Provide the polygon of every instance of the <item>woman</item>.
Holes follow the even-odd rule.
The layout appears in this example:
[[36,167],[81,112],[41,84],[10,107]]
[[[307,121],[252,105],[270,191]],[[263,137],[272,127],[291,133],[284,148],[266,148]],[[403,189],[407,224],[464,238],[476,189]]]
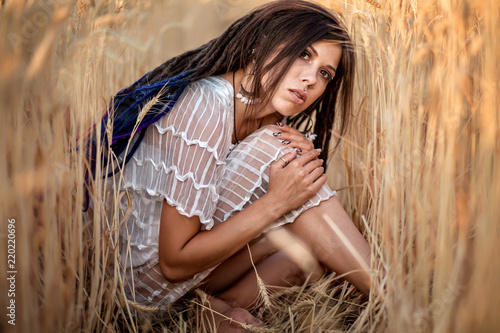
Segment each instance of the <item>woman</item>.
[[[165,307],[199,284],[210,294],[213,310],[240,322],[261,326],[261,322],[246,311],[257,307],[258,288],[255,273],[268,285],[281,286],[302,283],[308,274],[326,269],[342,274],[366,295],[369,291],[370,282],[365,263],[369,266],[369,247],[338,202],[333,191],[327,188],[325,170],[334,117],[340,118],[341,135],[345,132],[351,99],[354,70],[354,57],[350,38],[334,14],[315,4],[298,0],[268,3],[233,23],[221,36],[196,49],[169,60],[115,96],[110,114],[103,119],[102,129],[113,124],[113,138],[110,146],[124,168],[115,180],[115,188],[128,192],[122,198],[123,211],[132,210],[119,230],[123,264],[131,275],[126,290],[129,298],[141,304]],[[290,124],[304,127],[310,120],[303,115],[314,117],[315,145]],[[355,248],[354,254],[322,216],[326,213]],[[222,330],[239,329],[218,315],[212,323]],[[311,269],[294,260],[299,254],[316,258],[320,264],[311,261]],[[112,167],[117,161],[102,157],[102,166]],[[291,238],[279,245],[284,235]],[[107,135],[101,138],[107,144]]]

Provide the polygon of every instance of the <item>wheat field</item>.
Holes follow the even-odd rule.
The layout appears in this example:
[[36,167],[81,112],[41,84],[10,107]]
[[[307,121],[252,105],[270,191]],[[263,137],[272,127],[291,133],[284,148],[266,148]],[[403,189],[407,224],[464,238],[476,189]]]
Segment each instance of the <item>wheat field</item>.
[[[496,332],[500,330],[500,38],[500,4],[495,0],[323,0],[319,2],[340,11],[355,42],[358,62],[352,126],[343,144],[329,163],[329,182],[371,246],[374,286],[368,299],[333,273],[310,285],[284,290],[279,294],[262,293],[265,305],[258,314],[267,325],[253,332]],[[2,0],[0,7],[0,157],[0,332],[203,332],[202,313],[209,311],[205,294],[195,291],[183,305],[161,314],[125,301],[117,272],[109,269],[117,255],[116,195],[103,196],[110,181],[99,179],[89,194],[95,205],[89,214],[83,214],[85,157],[78,145],[94,123],[99,122],[113,93],[126,86],[168,58],[216,37],[234,20],[264,1],[222,0],[114,1],[106,0]]]

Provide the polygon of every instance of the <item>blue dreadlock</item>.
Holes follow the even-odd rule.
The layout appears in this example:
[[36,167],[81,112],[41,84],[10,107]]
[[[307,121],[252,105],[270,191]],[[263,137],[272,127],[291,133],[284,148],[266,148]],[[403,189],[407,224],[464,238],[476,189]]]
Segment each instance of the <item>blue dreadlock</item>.
[[[147,127],[157,121],[172,109],[186,87],[193,79],[188,77],[192,71],[187,71],[173,77],[154,82],[150,84],[144,84],[144,80],[149,73],[142,77],[129,87],[121,90],[112,98],[112,102],[108,111],[101,120],[100,142],[104,149],[101,158],[101,169],[105,170],[109,163],[106,152],[109,146],[115,156],[121,156],[126,165],[132,157],[145,135]],[[89,200],[88,191],[91,179],[94,179],[96,172],[96,163],[98,156],[96,156],[97,140],[95,131],[87,144],[87,157],[90,163],[90,169],[86,174],[86,202],[84,210],[88,209]],[[159,100],[148,111],[138,124],[138,116],[143,106],[157,96]],[[109,144],[106,128],[110,118],[112,123],[112,138]],[[126,153],[125,151],[132,138],[136,138],[131,148]],[[113,170],[102,177],[109,177],[117,171]],[[137,126],[134,137],[131,136]]]

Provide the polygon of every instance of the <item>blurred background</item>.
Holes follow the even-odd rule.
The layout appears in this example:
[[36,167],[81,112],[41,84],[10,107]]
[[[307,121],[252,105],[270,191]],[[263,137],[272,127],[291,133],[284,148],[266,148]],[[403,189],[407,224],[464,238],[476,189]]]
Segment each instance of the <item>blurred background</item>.
[[[497,332],[500,328],[500,125],[499,108],[500,4],[495,0],[321,0],[323,5],[341,13],[355,43],[358,63],[352,126],[343,143],[329,163],[329,184],[339,192],[339,198],[372,247],[374,286],[369,300],[333,274],[308,287],[292,289],[284,296],[271,299],[259,315],[267,322],[266,332],[320,331],[387,332]],[[112,95],[167,59],[217,36],[233,21],[264,1],[222,0],[117,1],[103,0],[2,0],[0,10],[0,310],[0,327],[3,332],[145,331],[200,332],[200,314],[203,309],[203,295],[196,295],[184,310],[174,309],[166,316],[150,316],[155,311],[125,302],[117,274],[105,273],[117,254],[116,231],[120,221],[106,218],[109,200],[101,194],[107,183],[99,181],[89,197],[96,203],[90,214],[82,214],[85,161],[78,141],[102,116]]]

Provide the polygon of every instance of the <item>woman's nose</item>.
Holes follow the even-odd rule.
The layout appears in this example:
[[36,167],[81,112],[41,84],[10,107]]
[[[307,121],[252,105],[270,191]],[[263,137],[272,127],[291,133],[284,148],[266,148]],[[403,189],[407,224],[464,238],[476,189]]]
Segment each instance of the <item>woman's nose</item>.
[[303,81],[306,85],[307,86],[313,86],[316,84],[317,76],[317,71],[318,70],[310,68],[312,69],[303,70],[305,71],[302,74],[302,83]]

